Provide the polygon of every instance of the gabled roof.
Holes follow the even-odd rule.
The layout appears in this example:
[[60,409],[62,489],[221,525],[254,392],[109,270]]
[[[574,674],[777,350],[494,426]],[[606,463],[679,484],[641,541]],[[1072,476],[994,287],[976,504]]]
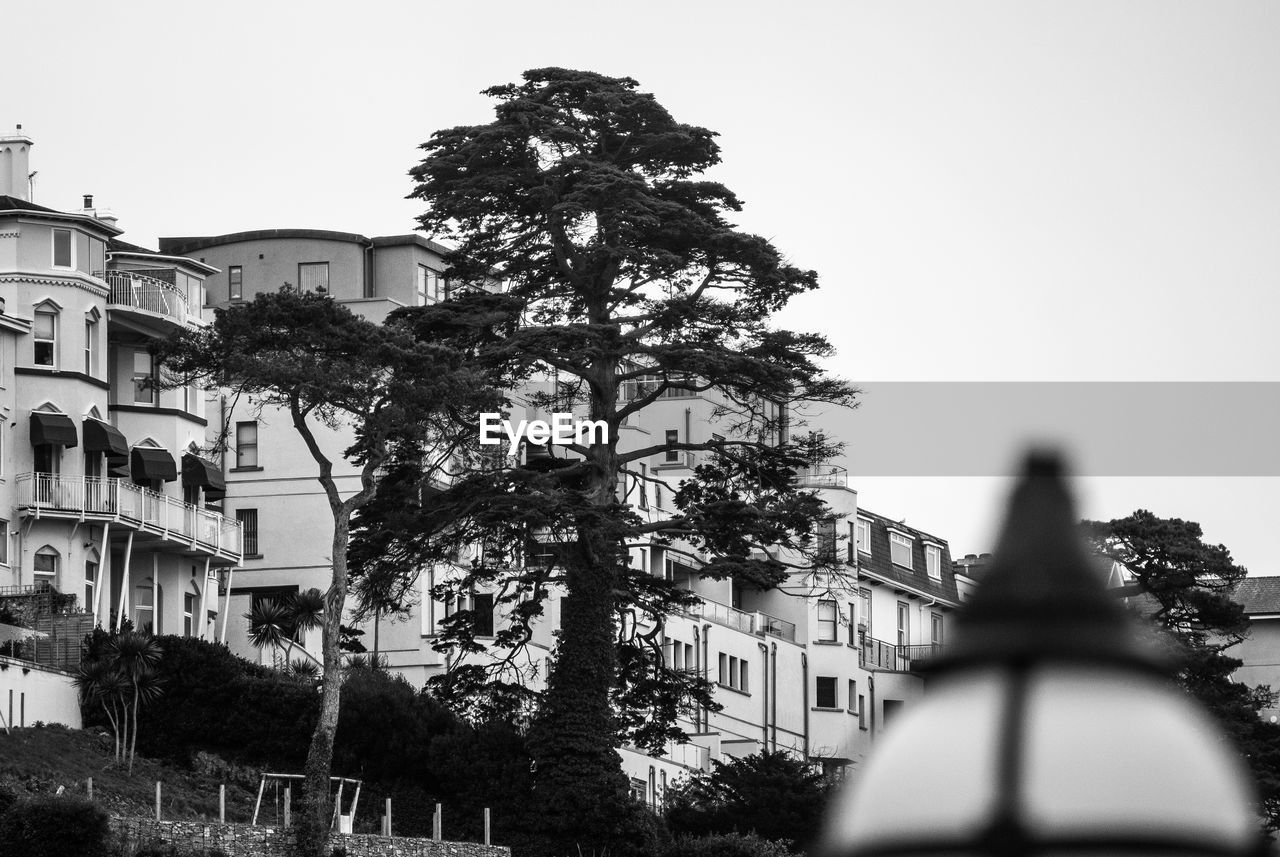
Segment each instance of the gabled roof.
[[1268,577],[1245,577],[1238,582],[1232,593],[1232,598],[1243,606],[1246,614],[1280,614],[1280,576]]
[[138,257],[159,262],[167,262],[177,265],[185,265],[208,274],[219,273],[220,269],[189,257],[178,255],[168,255],[120,240],[112,237],[108,242],[108,252],[114,257]]
[[7,195],[0,195],[0,211],[30,211],[56,214],[60,213],[53,209],[38,205],[30,201]]
[[124,230],[88,214],[71,212],[64,212],[33,203],[27,200],[7,195],[0,195],[0,214],[9,213],[18,213],[40,219],[54,219],[64,221],[72,221],[93,229],[109,237],[121,234]]

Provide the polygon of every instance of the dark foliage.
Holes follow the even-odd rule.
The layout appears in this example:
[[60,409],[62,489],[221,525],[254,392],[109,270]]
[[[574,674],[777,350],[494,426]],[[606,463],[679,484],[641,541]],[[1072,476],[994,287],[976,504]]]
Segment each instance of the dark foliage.
[[676,836],[702,836],[734,833],[755,834],[764,839],[786,841],[806,849],[820,827],[829,791],[828,782],[807,764],[784,753],[763,753],[716,763],[713,771],[694,775],[668,790],[666,820]]
[[0,849],[6,857],[112,857],[113,839],[109,826],[107,814],[93,803],[82,798],[67,796],[48,796],[18,800],[0,819]]
[[728,833],[711,835],[696,838],[692,837],[678,837],[668,850],[664,852],[663,857],[799,857],[783,843],[748,834]]

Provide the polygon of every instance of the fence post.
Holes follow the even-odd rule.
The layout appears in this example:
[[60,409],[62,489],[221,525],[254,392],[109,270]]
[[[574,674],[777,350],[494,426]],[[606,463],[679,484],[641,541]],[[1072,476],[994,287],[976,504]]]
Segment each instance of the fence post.
[[391,798],[387,797],[385,800],[385,813],[384,817],[385,831],[384,835],[389,837],[392,836],[392,811]]
[[89,777],[87,780],[87,792],[88,800],[93,801],[93,778]]
[[442,803],[436,803],[434,816],[433,833],[433,838],[437,841],[442,840]]
[[155,797],[155,818],[157,822],[161,821],[161,780],[156,780]]
[[291,784],[287,784],[285,790],[284,813],[283,817],[284,825],[287,828],[291,826]]
[[489,807],[484,807],[484,844],[487,846],[491,844],[491,811]]
[[219,793],[219,822],[225,824],[226,820],[225,815],[226,783],[220,784]]

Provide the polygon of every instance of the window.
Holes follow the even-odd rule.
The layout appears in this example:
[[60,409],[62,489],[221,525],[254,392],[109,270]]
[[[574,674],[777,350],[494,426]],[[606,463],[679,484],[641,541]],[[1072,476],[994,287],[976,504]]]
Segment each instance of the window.
[[298,263],[299,289],[304,292],[315,291],[325,293],[329,292],[329,262],[315,262],[313,263]]
[[905,602],[897,602],[897,645],[910,645],[910,606]]
[[643,510],[649,509],[648,498],[648,492],[649,488],[647,478],[647,465],[642,462],[638,464],[640,472],[639,487],[639,507]]
[[722,652],[719,656],[720,677],[719,683],[724,686],[744,692],[748,692],[748,661],[728,655]]
[[817,606],[817,640],[822,641],[835,641],[837,637],[838,608],[835,600],[819,600]]
[[187,637],[191,637],[195,635],[195,630],[194,615],[197,609],[197,596],[192,593],[184,593],[183,614],[183,635]]
[[246,421],[236,423],[236,468],[258,467],[258,421]]
[[260,556],[258,540],[258,509],[240,509],[236,511],[236,517],[243,529],[243,552],[245,556]]
[[155,362],[151,354],[145,350],[134,350],[133,355],[133,376],[134,402],[140,404],[156,404],[158,390],[156,384],[154,368]]
[[87,611],[92,611],[94,604],[94,590],[98,577],[98,571],[99,565],[95,554],[94,558],[87,559],[85,564],[84,587],[84,602],[82,606],[82,610]]
[[819,560],[827,562],[834,562],[836,558],[836,526],[834,521],[818,521],[816,529],[817,533],[817,547]]
[[74,268],[74,249],[73,234],[70,229],[53,228],[52,233],[52,257],[53,267],[69,269]]
[[425,305],[429,302],[441,301],[447,298],[447,289],[446,280],[442,274],[429,268],[425,265],[419,264],[417,270],[416,293],[416,301],[418,305]]
[[857,699],[857,715],[860,729],[866,729],[866,707],[864,695],[859,695]]
[[931,613],[931,627],[930,631],[931,639],[932,646],[940,646],[944,643],[943,634],[943,616],[939,613]]
[[33,335],[34,339],[34,365],[39,366],[55,367],[56,363],[56,314],[48,311],[36,311],[34,315]]
[[159,593],[161,605],[163,601],[163,590],[160,586],[153,590],[152,578],[147,578],[134,588],[134,612],[133,619],[135,628],[157,634],[161,632],[161,625],[163,617],[163,610],[157,608],[155,597]]
[[0,520],[0,564],[9,565],[9,543],[10,539],[9,530],[9,520]]
[[[60,448],[52,444],[41,444],[33,447],[33,468],[36,473],[55,475],[60,472]],[[52,499],[45,497],[45,501]]]
[[[678,430],[667,430],[665,433],[665,444],[670,445],[679,443],[679,434]],[[680,450],[674,449],[667,449],[665,453],[665,461],[671,463],[675,463],[680,461]]]
[[45,586],[57,588],[59,568],[59,555],[55,549],[46,545],[36,552],[33,562],[33,573],[36,586]]
[[84,373],[91,376],[94,374],[95,358],[97,351],[97,333],[98,329],[97,318],[87,317],[85,323],[84,358]]
[[854,707],[858,699],[856,681],[851,678],[848,682],[848,692],[847,703],[850,711],[856,713],[857,709]]
[[871,554],[870,521],[861,518],[856,521],[855,530],[855,539],[858,552],[870,556]]
[[909,537],[890,531],[891,560],[893,564],[909,569],[913,568],[912,557],[912,550],[913,540]]
[[472,598],[474,617],[474,632],[476,636],[490,637],[494,635],[494,596],[490,594],[475,594]]
[[816,692],[815,703],[817,708],[838,708],[838,692],[837,677],[823,676],[816,676]]
[[243,279],[242,266],[234,265],[228,268],[229,300],[241,300],[243,297]]
[[859,588],[859,616],[858,620],[859,624],[864,630],[866,635],[871,636],[872,618],[872,596],[870,588]]
[[932,580],[941,581],[941,548],[935,545],[926,545],[925,549],[927,574]]

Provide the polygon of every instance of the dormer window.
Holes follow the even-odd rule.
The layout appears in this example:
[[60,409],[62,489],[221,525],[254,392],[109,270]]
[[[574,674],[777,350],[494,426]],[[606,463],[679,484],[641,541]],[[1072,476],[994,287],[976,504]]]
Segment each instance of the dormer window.
[[860,518],[855,522],[855,539],[858,552],[870,556],[871,554],[871,528],[870,521]]
[[936,581],[941,581],[941,549],[938,545],[926,544],[925,548],[926,564],[926,568],[929,578]]
[[52,268],[74,269],[74,245],[72,229],[54,228],[52,232]]
[[911,537],[892,531],[889,533],[891,552],[891,560],[894,565],[909,569],[913,568],[912,556],[913,552],[913,541]]

